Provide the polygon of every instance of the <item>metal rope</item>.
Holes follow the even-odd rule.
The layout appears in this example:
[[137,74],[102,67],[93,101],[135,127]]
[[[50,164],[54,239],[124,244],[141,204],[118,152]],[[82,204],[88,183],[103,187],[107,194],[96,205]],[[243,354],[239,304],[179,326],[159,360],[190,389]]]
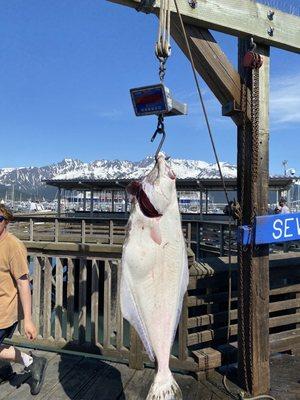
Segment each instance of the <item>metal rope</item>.
[[214,154],[217,164],[221,180],[222,180],[223,188],[229,208],[230,210],[230,204],[228,194],[225,183],[219,160],[216,149],[213,137],[211,128],[208,117],[207,111],[204,102],[197,75],[193,58],[188,40],[186,32],[180,12],[178,7],[177,0],[174,0],[174,2],[181,26],[188,52],[189,58],[191,64],[194,77],[197,89],[205,119],[211,143],[213,148]]
[[170,36],[170,0],[160,0],[159,26],[158,32],[158,36],[156,44],[155,51],[157,57],[160,61],[164,61],[171,55]]

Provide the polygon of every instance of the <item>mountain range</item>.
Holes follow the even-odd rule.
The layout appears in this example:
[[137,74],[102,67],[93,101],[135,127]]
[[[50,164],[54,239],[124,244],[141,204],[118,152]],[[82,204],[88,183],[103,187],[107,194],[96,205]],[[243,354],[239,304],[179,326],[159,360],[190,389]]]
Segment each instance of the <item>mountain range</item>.
[[[55,189],[46,186],[43,180],[48,179],[120,179],[124,178],[133,179],[137,179],[147,174],[153,166],[154,162],[153,157],[148,157],[140,161],[135,162],[131,161],[113,160],[99,160],[88,163],[76,159],[66,158],[61,162],[41,167],[36,167],[0,168],[0,197],[5,195],[5,191],[11,191],[13,186],[16,195],[23,194],[22,198],[31,196],[40,197],[52,198],[55,193]],[[173,159],[169,161],[178,178],[219,178],[217,165],[197,160]],[[223,162],[222,161],[221,166],[224,177],[231,178],[236,177],[236,166]]]

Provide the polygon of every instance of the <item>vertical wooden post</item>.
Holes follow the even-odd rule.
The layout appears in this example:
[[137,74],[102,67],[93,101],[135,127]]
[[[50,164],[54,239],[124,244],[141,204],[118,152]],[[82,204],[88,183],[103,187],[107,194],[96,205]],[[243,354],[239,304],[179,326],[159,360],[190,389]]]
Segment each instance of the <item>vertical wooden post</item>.
[[220,257],[223,257],[224,255],[224,246],[225,242],[224,237],[224,225],[222,224],[220,224]]
[[55,241],[56,243],[59,242],[59,222],[57,218],[55,218]]
[[94,191],[95,190],[91,189],[90,196],[90,213],[92,216],[94,209]]
[[203,192],[201,188],[200,193],[200,214],[202,218],[203,210],[203,202],[202,204],[203,200]]
[[[239,321],[238,342],[239,350],[238,365],[240,384],[254,395],[267,393],[270,387],[269,364],[269,248],[267,244],[251,250],[250,246],[239,258],[239,306],[238,315]],[[257,51],[264,56],[264,63],[259,72],[259,136],[257,146],[252,143],[252,123],[246,123],[245,135],[243,137],[243,126],[238,128],[238,198],[240,203],[243,196],[242,224],[250,225],[252,210],[254,206],[256,215],[263,215],[268,213],[269,149],[269,46],[258,46]],[[246,75],[242,61],[245,53],[249,48],[249,39],[239,39],[239,71],[242,77]],[[254,159],[258,159],[258,172],[255,177],[252,167]],[[248,86],[252,92],[253,80],[249,79]],[[255,184],[251,184],[254,178]]]
[[83,211],[86,211],[86,191],[84,191],[83,204]]
[[82,219],[81,224],[81,243],[83,243],[83,245],[86,241],[86,221]]
[[138,370],[142,370],[144,368],[143,357],[143,345],[138,334],[135,329],[131,326],[130,333],[130,347],[129,364],[129,368]]
[[75,291],[75,273],[74,260],[70,258],[69,257],[67,261],[68,265],[67,280],[67,340],[71,342],[74,338],[74,313]]
[[59,187],[58,190],[58,203],[57,212],[57,216],[60,217],[61,215],[61,187]]
[[111,207],[111,211],[114,212],[115,210],[115,194],[114,190],[111,190],[111,202],[112,206]]
[[30,238],[28,239],[31,241],[33,241],[34,237],[34,223],[32,218],[30,218],[29,233]]
[[114,242],[114,225],[113,220],[110,220],[109,223],[109,243],[111,246]]
[[125,208],[124,212],[125,210],[125,215],[127,215],[128,203],[128,195],[126,190],[124,190],[125,196]]

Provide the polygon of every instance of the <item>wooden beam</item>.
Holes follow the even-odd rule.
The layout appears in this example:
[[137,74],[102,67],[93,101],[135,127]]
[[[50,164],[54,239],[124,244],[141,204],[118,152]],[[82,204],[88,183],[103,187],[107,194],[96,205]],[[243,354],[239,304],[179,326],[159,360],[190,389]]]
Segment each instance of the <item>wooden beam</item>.
[[[252,36],[255,42],[284,49],[293,52],[300,53],[300,18],[273,8],[274,13],[273,17],[268,18],[268,14],[271,8],[265,5],[260,4],[255,1],[249,0],[210,0],[198,0],[198,5],[194,10],[189,4],[187,0],[177,0],[179,8],[185,22],[194,25],[204,28],[216,30],[239,37],[247,37]],[[141,2],[140,0],[107,0],[109,1],[134,8],[138,7]],[[156,0],[153,9],[153,13],[158,14],[160,1]],[[176,11],[173,1],[171,4],[171,11],[175,13]]]
[[[241,79],[239,74],[234,68],[224,53],[221,49],[212,35],[207,29],[201,28],[187,24],[185,24],[186,31],[194,61],[195,67],[213,93],[224,107],[233,102],[240,111],[241,107],[240,102],[241,98]],[[178,17],[172,14],[171,23],[171,32],[172,36],[185,55],[189,58],[188,52]],[[241,114],[238,112],[231,116],[238,126],[241,122]],[[248,112],[248,118],[251,119],[251,111],[249,107]]]
[[[254,395],[260,395],[268,392],[270,383],[269,359],[269,245],[261,246],[257,249],[250,246],[243,250],[240,244],[239,249],[239,276],[238,313],[239,329],[238,336],[239,354],[238,359],[240,384]],[[242,224],[251,225],[253,221],[253,212],[257,215],[264,215],[268,213],[268,192],[269,148],[269,46],[259,45],[256,50],[264,56],[264,62],[259,72],[259,110],[256,111],[258,120],[258,140],[254,140],[254,132],[251,124],[246,124],[245,129],[241,126],[238,130],[238,199],[242,207]],[[246,76],[249,71],[245,71],[242,60],[249,46],[249,40],[239,39],[239,73]],[[252,71],[248,83],[250,89],[254,91],[254,71]],[[257,164],[257,170],[252,166]]]

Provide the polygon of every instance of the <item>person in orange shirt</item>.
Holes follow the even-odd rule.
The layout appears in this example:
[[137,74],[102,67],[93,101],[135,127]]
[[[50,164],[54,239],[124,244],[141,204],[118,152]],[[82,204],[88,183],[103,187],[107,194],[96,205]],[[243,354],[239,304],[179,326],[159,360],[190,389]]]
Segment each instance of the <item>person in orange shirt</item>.
[[0,204],[0,360],[23,364],[25,368],[31,375],[31,394],[35,395],[40,392],[44,379],[47,363],[46,358],[38,357],[33,354],[28,354],[20,350],[13,346],[4,344],[4,339],[11,338],[16,328],[19,315],[18,310],[19,299],[22,306],[24,318],[24,329],[26,337],[31,340],[35,339],[37,335],[36,327],[32,321],[31,308],[31,293],[29,279],[28,280],[29,272],[27,260],[27,251],[23,243],[13,235],[6,230],[9,222],[13,220],[13,214],[4,206]]

